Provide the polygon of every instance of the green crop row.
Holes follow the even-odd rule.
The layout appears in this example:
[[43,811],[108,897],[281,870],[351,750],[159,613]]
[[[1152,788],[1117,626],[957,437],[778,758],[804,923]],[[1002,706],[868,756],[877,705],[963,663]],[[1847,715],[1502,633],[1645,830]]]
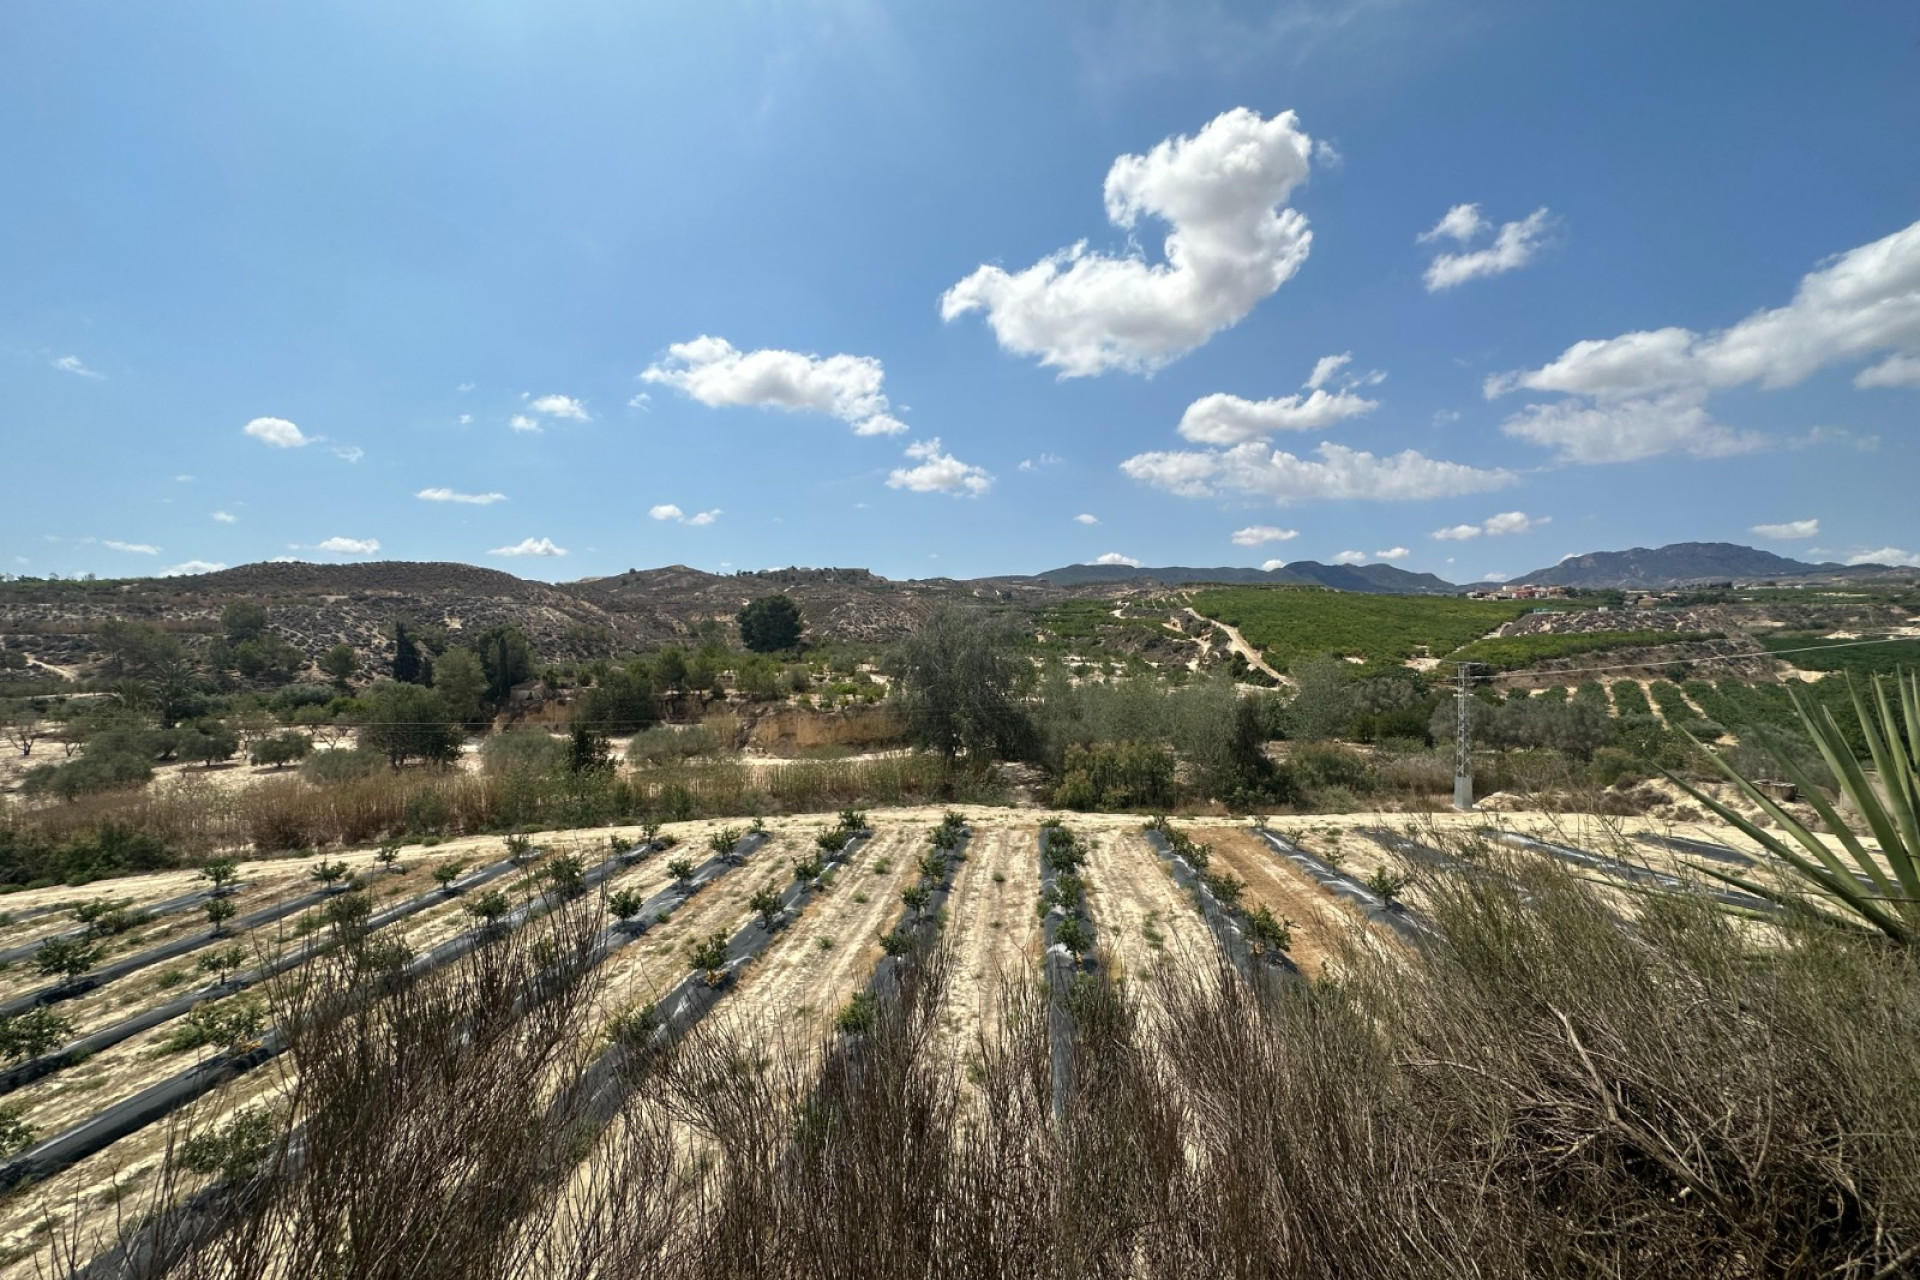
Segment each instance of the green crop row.
[[1679,632],[1668,630],[1642,629],[1564,634],[1547,633],[1497,637],[1474,641],[1447,655],[1450,661],[1474,661],[1497,672],[1524,669],[1543,661],[1630,648],[1640,648],[1720,638],[1718,632]]

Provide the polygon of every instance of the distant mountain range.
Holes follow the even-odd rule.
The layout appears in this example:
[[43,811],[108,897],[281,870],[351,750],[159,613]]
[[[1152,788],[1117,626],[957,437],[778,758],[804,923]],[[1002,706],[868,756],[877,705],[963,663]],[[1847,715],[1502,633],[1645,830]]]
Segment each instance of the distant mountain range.
[[1555,565],[1511,580],[1517,584],[1590,588],[1665,589],[1713,581],[1752,581],[1815,576],[1850,577],[1882,575],[1893,570],[1886,566],[1804,562],[1737,544],[1718,542],[1684,542],[1658,547],[1594,553],[1570,557]]
[[[1564,586],[1591,589],[1661,590],[1712,582],[1877,577],[1891,573],[1912,578],[1914,571],[1890,566],[1802,562],[1738,544],[1691,542],[1581,555],[1510,580],[1510,585]],[[1335,565],[1303,560],[1270,570],[1236,567],[1146,567],[1076,564],[1033,576],[1057,588],[1150,582],[1173,586],[1206,583],[1261,585],[1314,585],[1359,592],[1399,594],[1447,594],[1472,589],[1493,589],[1501,584],[1489,582],[1460,587],[1430,574],[1408,572],[1387,564]]]
[[1298,561],[1270,571],[1245,567],[1139,567],[1124,565],[1077,564],[1032,575],[1054,587],[1069,588],[1097,584],[1122,584],[1145,581],[1168,585],[1207,584],[1317,586],[1367,593],[1406,594],[1452,594],[1462,589],[1432,574],[1409,572],[1384,563],[1368,565],[1330,565],[1312,561]]

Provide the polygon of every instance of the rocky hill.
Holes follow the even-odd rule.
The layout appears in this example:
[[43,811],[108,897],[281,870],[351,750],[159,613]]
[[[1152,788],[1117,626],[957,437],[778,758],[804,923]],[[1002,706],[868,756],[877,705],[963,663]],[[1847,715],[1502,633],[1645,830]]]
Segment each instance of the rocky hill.
[[455,563],[379,562],[347,565],[260,563],[202,575],[111,581],[25,579],[0,583],[0,646],[29,654],[35,662],[73,673],[98,658],[97,631],[112,618],[146,622],[189,637],[217,633],[222,609],[236,599],[263,603],[277,633],[313,660],[337,642],[350,643],[379,668],[391,660],[393,622],[446,630],[450,641],[500,623],[519,626],[543,661],[591,658],[695,639],[703,623],[716,620],[730,627],[741,606],[758,597],[782,591],[797,599],[814,638],[881,643],[908,634],[936,602],[1040,603],[1069,594],[1032,579],[894,582],[862,569],[794,569],[718,576],[680,565],[555,585],[525,580],[501,571]]
[[1549,568],[1541,569],[1512,580],[1516,584],[1589,588],[1664,589],[1708,582],[1774,580],[1818,576],[1851,577],[1872,576],[1901,571],[1878,565],[1849,566],[1836,563],[1807,563],[1738,544],[1719,542],[1684,542],[1657,547],[1593,553],[1570,557]]
[[933,605],[942,602],[1040,602],[1061,593],[1045,591],[1045,584],[1019,579],[893,581],[859,568],[789,569],[719,575],[677,565],[559,585],[558,589],[621,620],[623,631],[662,641],[691,636],[701,621],[711,619],[730,624],[741,608],[753,599],[781,592],[800,604],[810,635],[856,642],[885,642],[910,633]]

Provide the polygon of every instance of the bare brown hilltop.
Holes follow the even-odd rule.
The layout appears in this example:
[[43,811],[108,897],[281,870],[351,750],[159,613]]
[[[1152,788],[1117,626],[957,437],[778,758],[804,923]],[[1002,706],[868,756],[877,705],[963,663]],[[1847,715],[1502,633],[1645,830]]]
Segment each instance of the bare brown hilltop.
[[744,603],[780,591],[800,603],[811,636],[832,640],[883,642],[909,633],[936,602],[961,600],[1029,604],[1080,594],[1031,579],[892,581],[864,569],[786,569],[721,575],[677,565],[558,584],[528,580],[497,570],[457,563],[389,561],[360,564],[257,563],[200,575],[126,580],[22,579],[0,584],[0,645],[30,653],[37,662],[61,669],[87,664],[97,656],[97,629],[111,618],[145,622],[182,634],[216,633],[224,606],[241,599],[265,605],[279,634],[312,660],[340,641],[378,659],[391,658],[393,622],[444,629],[455,636],[507,623],[521,628],[543,660],[583,659],[692,639],[707,620],[730,624]]

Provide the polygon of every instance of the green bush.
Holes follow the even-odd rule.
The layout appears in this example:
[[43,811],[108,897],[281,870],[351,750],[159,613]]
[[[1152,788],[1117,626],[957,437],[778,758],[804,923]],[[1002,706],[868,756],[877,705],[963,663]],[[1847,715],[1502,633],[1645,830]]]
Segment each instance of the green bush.
[[1134,741],[1082,746],[1078,744],[1067,746],[1063,772],[1054,792],[1053,803],[1060,807],[1084,811],[1102,810],[1156,809],[1170,807],[1175,801],[1175,762],[1170,751],[1146,743]]
[[386,766],[385,758],[377,752],[360,749],[332,749],[313,752],[300,765],[300,775],[304,780],[320,785],[348,782],[372,776]]
[[182,865],[182,859],[157,837],[120,823],[107,822],[89,834],[59,840],[33,828],[0,826],[0,884],[25,885],[40,883],[84,884],[105,878],[164,870]]
[[567,767],[568,743],[544,730],[531,728],[514,728],[489,736],[481,746],[482,769],[488,774],[497,775],[519,772],[549,775],[557,774]]

